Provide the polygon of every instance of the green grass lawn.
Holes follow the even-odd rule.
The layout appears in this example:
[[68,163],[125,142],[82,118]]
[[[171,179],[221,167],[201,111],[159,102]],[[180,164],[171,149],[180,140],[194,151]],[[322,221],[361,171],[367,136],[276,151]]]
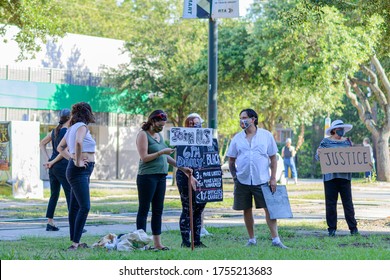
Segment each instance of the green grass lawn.
[[[49,238],[41,237],[37,238],[27,237],[17,241],[0,241],[0,260],[70,260],[74,259],[99,260],[247,260],[390,260],[390,235],[374,233],[355,237],[343,235],[330,239],[325,233],[326,225],[324,221],[300,223],[292,221],[280,220],[279,225],[279,233],[284,243],[289,246],[291,250],[283,250],[271,246],[269,230],[265,224],[256,225],[256,236],[258,240],[258,247],[245,247],[247,240],[247,233],[244,226],[218,228],[214,227],[207,228],[214,235],[201,239],[209,248],[195,249],[194,251],[180,247],[181,239],[179,231],[164,231],[161,237],[165,245],[171,247],[171,251],[141,251],[127,252],[109,251],[100,248],[80,250],[76,252],[69,252],[65,250],[70,244],[68,237]],[[91,209],[90,214],[104,213],[108,214],[136,213],[138,205],[137,198],[137,191],[133,188],[103,189],[91,189]],[[7,205],[0,208],[0,217],[4,220],[36,218],[44,218],[50,192],[46,189],[44,193],[44,199],[13,199],[11,194],[0,187],[0,201]],[[322,183],[304,186],[288,185],[288,191],[292,200],[299,200],[299,204],[310,203],[314,200],[324,200]],[[176,187],[168,187],[165,203],[165,210],[182,208]],[[224,185],[225,199],[221,202],[209,203],[207,208],[231,208],[233,201],[232,195],[233,187],[230,183]],[[61,197],[56,209],[56,218],[67,218],[67,213],[66,203],[62,192]],[[120,218],[107,221],[97,219],[88,219],[88,224],[113,223],[125,223]],[[84,235],[82,241],[90,245],[98,241],[102,236]],[[344,221],[340,220],[340,229],[347,229]],[[358,187],[366,187],[363,183]]]
[[[264,225],[256,226],[258,245],[251,247],[244,247],[247,240],[245,227],[208,228],[213,235],[203,238],[203,242],[209,247],[193,250],[180,247],[181,239],[179,231],[167,231],[162,233],[162,239],[165,244],[172,249],[168,251],[135,251],[129,252],[109,251],[103,248],[82,249],[75,252],[70,252],[65,250],[70,244],[68,238],[24,238],[19,241],[0,241],[0,259],[5,260],[70,260],[74,259],[83,260],[390,260],[390,237],[385,235],[351,236],[347,235],[330,238],[323,234],[315,233],[323,230],[323,223],[311,224],[299,224],[279,227],[283,242],[291,249],[285,250],[271,246],[268,228]],[[99,240],[101,236],[91,236],[87,235],[83,237],[83,241],[91,245]]]

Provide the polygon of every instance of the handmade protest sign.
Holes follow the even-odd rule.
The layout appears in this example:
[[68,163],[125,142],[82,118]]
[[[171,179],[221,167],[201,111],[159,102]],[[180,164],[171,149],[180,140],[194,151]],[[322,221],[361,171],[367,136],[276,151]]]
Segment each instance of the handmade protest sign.
[[320,158],[321,170],[322,174],[331,173],[336,173],[363,172],[372,170],[372,164],[371,155],[369,147],[359,146],[357,147],[351,147],[329,148],[319,149],[318,152]]
[[204,168],[219,167],[221,166],[221,163],[218,150],[218,143],[216,139],[212,139],[212,146],[188,146],[190,145],[180,146],[182,145],[176,147],[176,157],[177,167],[188,167],[194,169]]
[[196,198],[196,203],[202,203],[216,201],[223,201],[222,178],[222,172],[221,168],[209,168],[207,169],[196,169],[194,172],[194,177],[197,179],[199,183],[197,187],[195,192]]
[[213,132],[211,128],[202,128],[172,127],[170,130],[170,145],[173,146],[186,145],[207,146],[211,146],[213,143]]
[[188,167],[193,169],[193,174],[199,183],[196,188],[195,194],[197,203],[203,203],[215,201],[223,201],[223,193],[222,174],[221,163],[218,150],[218,144],[217,139],[212,139],[212,146],[201,146],[187,145],[183,146],[181,145],[177,146],[176,155],[176,159],[177,167]]
[[270,215],[270,218],[273,219],[292,218],[293,216],[290,205],[288,197],[287,190],[285,185],[277,185],[276,190],[273,194],[270,188],[267,184],[266,186],[262,186],[262,190],[266,205]]

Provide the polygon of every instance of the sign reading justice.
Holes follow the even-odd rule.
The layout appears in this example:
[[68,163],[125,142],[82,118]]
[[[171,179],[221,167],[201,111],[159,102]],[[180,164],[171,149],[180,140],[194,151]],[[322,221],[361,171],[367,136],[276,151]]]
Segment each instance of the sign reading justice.
[[331,173],[336,173],[363,172],[372,170],[372,161],[369,147],[358,147],[329,148],[319,149],[318,152],[320,157],[320,161],[322,174]]

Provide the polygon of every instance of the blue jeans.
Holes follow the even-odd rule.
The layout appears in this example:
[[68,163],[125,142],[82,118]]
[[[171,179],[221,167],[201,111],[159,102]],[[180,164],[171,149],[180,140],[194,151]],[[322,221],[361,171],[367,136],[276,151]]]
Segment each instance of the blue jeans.
[[291,169],[292,177],[292,178],[296,178],[298,177],[295,165],[294,158],[292,157],[288,158],[284,158],[283,160],[284,162],[285,174],[285,178],[288,178],[288,171],[289,167]]
[[53,219],[55,210],[60,194],[61,185],[62,185],[66,199],[68,211],[70,204],[70,198],[71,188],[69,183],[66,178],[66,171],[68,163],[68,160],[64,159],[55,164],[49,169],[50,189],[50,197],[46,214],[46,217]]
[[73,160],[70,160],[66,172],[66,176],[70,184],[71,190],[69,216],[70,240],[76,243],[80,241],[90,208],[90,194],[89,190],[90,178],[94,168],[94,162],[89,163],[87,167],[75,167]]
[[162,217],[164,202],[166,187],[166,174],[148,174],[144,175],[137,175],[137,182],[138,196],[139,206],[137,215],[136,222],[137,229],[143,229],[146,233],[146,227],[148,214],[150,207],[150,203],[152,206],[151,229],[153,235],[161,235]]

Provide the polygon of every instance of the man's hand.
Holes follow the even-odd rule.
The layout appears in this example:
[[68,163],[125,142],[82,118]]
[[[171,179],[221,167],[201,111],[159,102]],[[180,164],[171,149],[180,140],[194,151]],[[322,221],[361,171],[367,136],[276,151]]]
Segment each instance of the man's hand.
[[270,181],[270,185],[272,193],[274,193],[276,191],[277,183],[275,178],[271,178]]

